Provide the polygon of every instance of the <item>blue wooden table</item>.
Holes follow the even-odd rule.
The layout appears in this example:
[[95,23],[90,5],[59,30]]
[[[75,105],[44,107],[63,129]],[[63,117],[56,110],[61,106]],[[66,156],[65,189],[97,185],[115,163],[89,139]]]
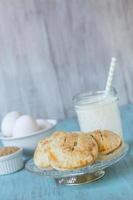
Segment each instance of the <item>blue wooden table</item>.
[[[13,175],[0,176],[0,200],[60,200],[93,200],[133,200],[133,147],[132,149],[133,143],[133,105],[128,105],[121,107],[121,112],[123,124],[124,134],[126,142],[130,145],[130,150],[127,156],[123,160],[111,167],[106,170],[106,175],[102,179],[95,182],[80,186],[67,186],[57,185],[54,180],[46,177],[37,176],[30,173],[25,170],[20,170],[22,171],[12,174]],[[69,119],[59,123],[57,127],[58,130],[78,130],[78,125],[75,119]]]

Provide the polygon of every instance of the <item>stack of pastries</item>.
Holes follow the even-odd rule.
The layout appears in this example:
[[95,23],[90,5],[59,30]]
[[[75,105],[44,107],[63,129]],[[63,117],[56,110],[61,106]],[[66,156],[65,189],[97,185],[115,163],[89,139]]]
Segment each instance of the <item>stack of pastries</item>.
[[106,131],[95,130],[97,131],[87,133],[77,132],[56,132],[51,136],[40,141],[38,144],[34,154],[34,164],[40,168],[44,168],[51,167],[58,170],[70,170],[80,168],[92,164],[98,159],[99,155],[107,155],[115,151],[121,146],[122,142],[121,137],[116,134],[110,131],[104,130]]

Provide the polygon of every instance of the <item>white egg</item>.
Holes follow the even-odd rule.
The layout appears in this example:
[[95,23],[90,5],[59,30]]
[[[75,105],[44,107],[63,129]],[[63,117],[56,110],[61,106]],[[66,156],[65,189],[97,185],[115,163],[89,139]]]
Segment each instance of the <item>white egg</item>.
[[45,129],[46,127],[46,129],[51,127],[51,124],[47,121],[43,119],[39,118],[41,119],[36,119],[36,121],[38,125],[40,128],[41,129]]
[[9,113],[3,118],[3,119],[1,123],[1,130],[3,135],[8,137],[12,136],[13,128],[17,119],[22,115],[18,112],[16,111],[14,111]]
[[36,120],[31,117],[27,115],[23,115],[18,119],[17,120],[13,129],[13,136],[16,137],[20,137],[27,136],[39,130],[39,127],[37,123],[36,124]]

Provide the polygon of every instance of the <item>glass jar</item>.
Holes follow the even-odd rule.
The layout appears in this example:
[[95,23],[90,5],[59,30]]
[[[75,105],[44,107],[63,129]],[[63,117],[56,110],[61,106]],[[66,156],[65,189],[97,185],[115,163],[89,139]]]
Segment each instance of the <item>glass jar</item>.
[[105,91],[101,91],[85,93],[77,94],[79,95],[74,96],[73,100],[75,109],[77,114],[78,120],[80,127],[81,131],[93,131],[98,129],[103,130],[109,130],[114,132],[122,136],[122,127],[121,122],[120,113],[118,105],[118,96],[116,91],[113,87],[107,96],[105,96]]

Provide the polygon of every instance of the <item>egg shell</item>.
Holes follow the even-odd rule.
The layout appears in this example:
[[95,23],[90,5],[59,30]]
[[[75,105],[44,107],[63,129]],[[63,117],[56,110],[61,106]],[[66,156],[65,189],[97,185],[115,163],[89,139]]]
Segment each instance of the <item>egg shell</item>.
[[36,121],[36,120],[31,117],[27,115],[22,115],[16,122],[14,127],[13,130],[13,137],[20,137],[27,136],[32,134],[40,129]]
[[22,115],[20,113],[16,111],[13,111],[7,114],[6,115],[3,119],[1,123],[1,130],[3,135],[7,137],[8,137],[12,136],[13,130],[14,124],[15,126],[16,120]]
[[36,121],[38,125],[40,128],[41,129],[46,129],[51,127],[51,124],[47,121],[45,119],[39,118],[40,119],[36,119]]

